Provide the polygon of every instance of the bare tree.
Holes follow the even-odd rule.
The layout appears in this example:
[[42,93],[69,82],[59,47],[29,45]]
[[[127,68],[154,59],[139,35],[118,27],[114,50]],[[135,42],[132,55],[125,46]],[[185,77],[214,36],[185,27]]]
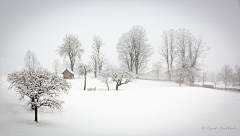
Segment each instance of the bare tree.
[[[196,75],[199,68],[198,67],[204,65],[199,61],[202,60],[202,62],[205,57],[205,52],[210,49],[203,41],[201,37],[196,38],[196,37],[191,34],[189,30],[185,29],[179,29],[179,30],[175,32],[176,37],[175,41],[176,45],[176,63],[178,74],[180,81],[184,80],[185,76],[189,78],[190,85],[194,83],[195,75]],[[181,85],[181,81],[179,85],[180,87]]]
[[81,44],[79,40],[78,41],[78,36],[73,34],[68,34],[70,35],[65,35],[67,36],[63,39],[63,43],[62,45],[58,47],[57,51],[58,53],[61,57],[63,56],[64,58],[68,57],[70,61],[71,66],[71,70],[74,71],[74,67],[76,60],[76,59],[80,59],[81,58],[81,54],[84,53],[84,49],[83,49]]
[[86,76],[88,72],[89,74],[92,70],[90,66],[91,65],[87,65],[83,63],[80,65],[79,66],[78,71],[80,75],[84,75],[84,90],[86,90]]
[[[62,67],[63,69],[61,70],[65,70],[66,68],[71,69],[71,65],[70,61],[65,58],[64,58],[62,63]],[[74,64],[74,66],[75,66],[75,65]]]
[[107,64],[108,62],[108,61],[105,56],[104,54],[100,53],[99,58],[98,65],[99,73],[100,75],[103,67],[103,66]]
[[157,79],[159,80],[159,76],[161,72],[161,69],[162,67],[160,62],[157,62],[152,65],[154,66],[152,66],[155,71],[156,71],[157,75]]
[[203,86],[204,86],[204,82],[205,82],[208,75],[208,72],[203,70],[203,71],[202,75],[203,73],[202,78],[202,82],[203,80],[202,85]]
[[235,68],[234,77],[234,81],[233,81],[235,86],[240,86],[240,66],[238,65],[236,65]]
[[99,74],[100,74],[102,67],[104,63],[103,63],[105,59],[104,57],[103,59],[103,55],[100,53],[100,49],[103,45],[104,47],[104,44],[101,38],[99,37],[101,36],[98,36],[94,35],[93,38],[92,51],[92,55],[90,57],[92,61],[92,64],[94,64],[94,70],[95,68],[94,73],[96,79],[98,73]]
[[215,71],[211,71],[208,75],[209,76],[209,80],[214,83],[215,88],[216,88],[216,84],[217,85],[219,81],[218,74],[215,73]]
[[53,61],[53,70],[55,74],[57,74],[61,73],[61,69],[62,70],[60,62],[56,59],[56,60]]
[[25,96],[30,98],[30,100],[27,104],[32,106],[34,108],[35,112],[35,121],[38,122],[38,118],[37,111],[39,107],[44,106],[49,107],[53,110],[54,108],[61,109],[64,102],[58,99],[62,92],[67,93],[71,86],[70,84],[56,75],[51,73],[46,70],[36,70],[32,71],[26,70],[21,70],[23,71],[19,71],[13,72],[14,73],[8,75],[8,80],[10,83],[9,89],[15,88],[16,92],[20,94],[21,95],[20,100],[23,100]]
[[231,82],[232,78],[233,73],[232,75],[233,70],[232,69],[229,65],[225,64],[222,68],[220,72],[219,73],[219,77],[222,82],[223,80],[223,82],[225,86],[225,91],[227,86],[230,82]]
[[127,67],[128,69],[128,71],[136,73],[138,75],[140,71],[141,70],[146,67],[148,60],[149,57],[153,54],[153,50],[151,46],[148,42],[148,40],[145,27],[139,26],[133,26],[129,32],[124,34],[120,37],[119,41],[116,47],[118,54],[119,52],[118,57],[123,66]]
[[202,38],[201,37],[197,38],[196,39],[193,35],[190,39],[189,37],[188,52],[188,59],[189,65],[188,72],[188,76],[190,80],[190,83],[194,84],[194,78],[196,74],[196,68],[200,66],[201,65],[199,61],[204,59],[205,58],[205,54],[203,54],[211,48],[205,45],[207,44],[204,43]]
[[176,46],[175,48],[176,41],[175,34],[176,32],[172,29],[167,31],[165,31],[167,30],[163,31],[162,38],[163,42],[161,44],[161,46],[160,46],[158,51],[162,58],[162,61],[165,63],[168,75],[168,80],[171,81],[173,67],[173,63],[175,58]]
[[179,87],[181,87],[181,84],[185,77],[188,69],[189,67],[189,62],[187,58],[187,51],[190,43],[192,39],[192,35],[191,34],[188,30],[184,29],[179,29],[176,33],[176,49],[177,49],[176,53],[177,61],[176,59],[177,65],[177,74],[179,77]]
[[90,56],[91,62],[90,63],[94,73],[94,77],[96,78],[97,76],[97,71],[98,67],[97,60],[97,56],[93,54],[91,55]]
[[36,56],[34,52],[31,52],[30,50],[28,51],[27,51],[25,56],[24,59],[25,66],[29,71],[36,70],[41,68],[40,63],[38,61]]

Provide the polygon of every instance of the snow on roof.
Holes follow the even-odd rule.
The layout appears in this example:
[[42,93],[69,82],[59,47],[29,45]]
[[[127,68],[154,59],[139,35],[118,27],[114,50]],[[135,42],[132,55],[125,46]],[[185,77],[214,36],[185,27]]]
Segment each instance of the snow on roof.
[[145,74],[156,70],[150,69],[145,72],[143,73]]
[[74,72],[67,68],[66,68],[62,74],[67,70],[68,71],[72,74],[74,74]]

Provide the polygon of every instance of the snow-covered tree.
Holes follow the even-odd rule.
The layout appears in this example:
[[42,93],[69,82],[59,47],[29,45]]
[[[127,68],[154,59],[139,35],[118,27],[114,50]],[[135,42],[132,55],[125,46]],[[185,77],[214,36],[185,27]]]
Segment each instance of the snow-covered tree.
[[62,92],[67,93],[71,86],[66,80],[62,79],[55,74],[48,72],[50,71],[44,70],[31,70],[33,71],[27,70],[22,70],[20,71],[16,71],[11,74],[8,75],[8,80],[10,83],[9,89],[15,88],[16,92],[20,94],[20,100],[25,99],[23,98],[28,96],[29,100],[26,105],[31,105],[31,106],[35,111],[35,121],[38,122],[38,120],[37,109],[42,106],[50,107],[53,111],[54,108],[61,110],[63,102],[62,100],[58,100]]
[[100,76],[98,78],[101,82],[106,84],[109,91],[109,85],[112,81],[110,75],[111,69],[110,71],[109,67],[108,67],[103,70],[102,71],[100,74]]
[[135,74],[132,72],[130,72],[116,68],[112,67],[109,71],[109,76],[110,76],[112,81],[115,82],[116,82],[116,90],[118,90],[118,87],[124,84],[126,84],[130,82],[133,82],[135,78]]
[[227,86],[230,82],[231,83],[233,75],[233,71],[231,67],[229,65],[225,64],[222,68],[220,72],[219,73],[219,77],[220,81],[222,81],[223,82],[225,86],[225,91]]
[[84,53],[84,50],[79,40],[77,35],[71,34],[67,35],[66,36],[63,40],[63,41],[62,45],[58,47],[57,51],[58,53],[61,57],[63,56],[64,58],[68,57],[70,62],[71,70],[72,71],[74,72],[74,66],[77,59],[81,59],[81,54]]
[[133,26],[129,32],[123,34],[120,38],[118,43],[116,47],[118,53],[118,57],[121,63],[121,65],[127,68],[129,72],[133,72],[137,75],[141,73],[145,69],[147,65],[148,59],[154,52],[152,48],[150,43],[148,43],[148,37],[147,39],[146,29],[142,26]]

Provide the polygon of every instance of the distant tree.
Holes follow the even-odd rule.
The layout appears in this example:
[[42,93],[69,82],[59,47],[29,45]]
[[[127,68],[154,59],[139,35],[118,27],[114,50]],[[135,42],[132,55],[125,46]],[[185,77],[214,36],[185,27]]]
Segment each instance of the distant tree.
[[53,70],[55,74],[60,74],[62,69],[61,66],[60,62],[59,62],[57,59],[53,61]]
[[110,69],[109,72],[110,72],[109,75],[110,76],[112,81],[115,82],[116,82],[116,90],[118,90],[118,87],[124,84],[126,84],[130,82],[133,82],[135,78],[135,74],[132,72],[130,72],[118,69],[119,68],[114,68],[114,67]]
[[191,41],[192,37],[191,33],[188,30],[184,29],[179,29],[176,33],[176,50],[177,48],[176,55],[177,59],[176,61],[177,65],[177,69],[176,70],[178,71],[177,74],[179,77],[179,87],[181,87],[181,84],[185,77],[189,67],[189,62],[187,57],[187,53],[189,45]]
[[76,60],[76,59],[80,59],[81,58],[81,54],[84,53],[84,49],[83,49],[81,44],[79,40],[77,35],[71,34],[67,35],[66,36],[63,40],[63,41],[62,45],[58,47],[57,51],[58,53],[61,57],[63,56],[64,58],[68,57],[70,61],[71,71],[75,72],[74,71],[74,67]]
[[196,72],[195,68],[204,65],[199,62],[199,61],[204,59],[205,57],[205,52],[211,49],[209,48],[211,47],[206,46],[206,44],[204,43],[202,38],[200,37],[197,38],[193,36],[189,39],[188,50],[188,59],[189,65],[188,72],[188,76],[190,80],[190,83],[194,83],[194,78],[196,74],[197,70]]
[[235,68],[233,79],[233,85],[236,86],[240,86],[240,66],[238,65],[236,65]]
[[101,54],[100,49],[103,45],[104,47],[104,44],[101,38],[99,37],[101,36],[94,35],[93,38],[92,51],[92,55],[90,56],[94,69],[94,74],[96,79],[98,73],[99,74],[100,74],[102,67],[105,64],[103,63],[105,60],[104,55]]
[[210,81],[214,83],[215,89],[217,84],[218,84],[219,80],[218,74],[215,73],[215,71],[211,71],[208,75],[210,77],[208,77]]
[[133,26],[129,32],[123,34],[120,38],[118,43],[116,47],[118,53],[118,57],[123,66],[125,66],[128,70],[129,72],[133,72],[137,75],[143,71],[147,64],[148,60],[148,59],[154,52],[148,40],[145,27],[139,26]]
[[84,75],[84,79],[85,77],[84,82],[84,90],[86,90],[86,76],[88,72],[89,74],[92,70],[90,66],[91,65],[87,65],[83,63],[80,65],[79,66],[78,70],[80,71],[78,71],[80,75]]
[[98,78],[101,82],[106,84],[109,91],[109,84],[112,83],[111,76],[110,78],[110,73],[111,69],[108,67],[107,67],[103,70],[101,71],[103,72],[101,72],[99,77]]
[[94,73],[94,77],[96,78],[97,76],[97,70],[98,68],[97,59],[96,55],[92,54],[93,55],[90,55],[91,62],[90,62],[92,69]]
[[31,71],[34,70],[40,69],[41,67],[40,63],[39,63],[35,54],[35,53],[29,50],[30,51],[27,51],[25,56],[24,59],[24,63],[26,68]]
[[108,61],[104,54],[100,53],[98,64],[99,73],[100,75],[103,67],[103,66],[107,64],[108,62]]
[[225,64],[222,68],[220,72],[219,73],[219,77],[222,82],[223,80],[223,82],[225,85],[225,91],[227,86],[230,82],[231,83],[233,75],[232,71],[233,73],[233,71],[231,67],[229,65]]
[[61,110],[62,106],[64,102],[58,99],[62,92],[67,93],[71,86],[66,80],[62,79],[55,74],[53,74],[46,70],[36,70],[32,71],[28,70],[22,70],[20,71],[16,71],[11,74],[8,75],[8,80],[10,83],[9,89],[13,89],[13,86],[17,93],[21,94],[20,100],[24,99],[25,96],[29,98],[31,100],[26,104],[31,105],[31,107],[35,109],[35,121],[38,122],[38,120],[37,109],[42,106],[50,107],[53,111],[54,108]]
[[157,75],[157,79],[159,80],[159,74],[160,76],[162,66],[160,62],[156,62],[152,64],[154,65],[152,66],[155,71],[156,71]]
[[202,77],[202,82],[203,80],[202,85],[203,87],[204,85],[204,81],[205,83],[207,76],[208,78],[208,72],[203,70]]
[[[179,80],[184,80],[185,77],[188,77],[191,84],[195,83],[194,82],[195,76],[197,73],[198,66],[199,67],[204,65],[202,63],[205,57],[205,52],[209,50],[210,49],[203,41],[201,37],[196,37],[191,34],[189,30],[185,29],[179,29],[179,30],[175,32],[176,39],[175,40],[176,56],[175,63],[176,61],[177,70],[179,74]],[[181,81],[179,85],[180,87],[181,85]]]
[[171,81],[172,74],[173,70],[173,65],[175,57],[176,49],[176,38],[175,34],[176,32],[172,29],[167,31],[165,31],[167,30],[163,31],[162,38],[163,42],[162,40],[161,46],[160,46],[158,51],[162,58],[162,63],[163,61],[166,66],[167,71],[168,75],[168,80]]

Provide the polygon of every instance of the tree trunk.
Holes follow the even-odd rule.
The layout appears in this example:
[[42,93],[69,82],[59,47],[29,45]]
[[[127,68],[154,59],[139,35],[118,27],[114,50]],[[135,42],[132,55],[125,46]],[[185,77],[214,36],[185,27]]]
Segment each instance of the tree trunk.
[[[35,109],[33,105],[31,103],[31,109],[34,110]],[[34,102],[34,98],[31,98],[31,102]]]
[[204,86],[204,77],[203,80],[203,85],[201,86]]
[[71,71],[74,72],[74,69],[73,71],[74,67],[74,65],[71,61]]
[[171,81],[171,71],[169,74],[169,81]]
[[167,73],[168,71],[168,79],[170,82],[170,71],[168,69]]
[[109,92],[109,85],[107,83],[108,90]]
[[97,60],[95,58],[95,70],[94,75],[95,73],[95,78],[97,78]]
[[192,84],[194,84],[194,80],[195,76],[193,74],[192,77],[192,82],[191,80]]
[[116,90],[118,90],[118,83],[116,86]]
[[35,120],[38,124],[38,120],[37,109],[37,105],[35,108]]
[[[35,110],[35,120],[38,124],[38,122],[37,109],[37,106],[36,104],[34,108]],[[33,99],[33,102],[35,102],[35,96]]]
[[182,83],[181,78],[181,74],[180,76],[179,87],[181,87],[181,81]]
[[86,90],[86,68],[84,68],[85,71],[84,76],[85,74],[84,86],[84,90]]

